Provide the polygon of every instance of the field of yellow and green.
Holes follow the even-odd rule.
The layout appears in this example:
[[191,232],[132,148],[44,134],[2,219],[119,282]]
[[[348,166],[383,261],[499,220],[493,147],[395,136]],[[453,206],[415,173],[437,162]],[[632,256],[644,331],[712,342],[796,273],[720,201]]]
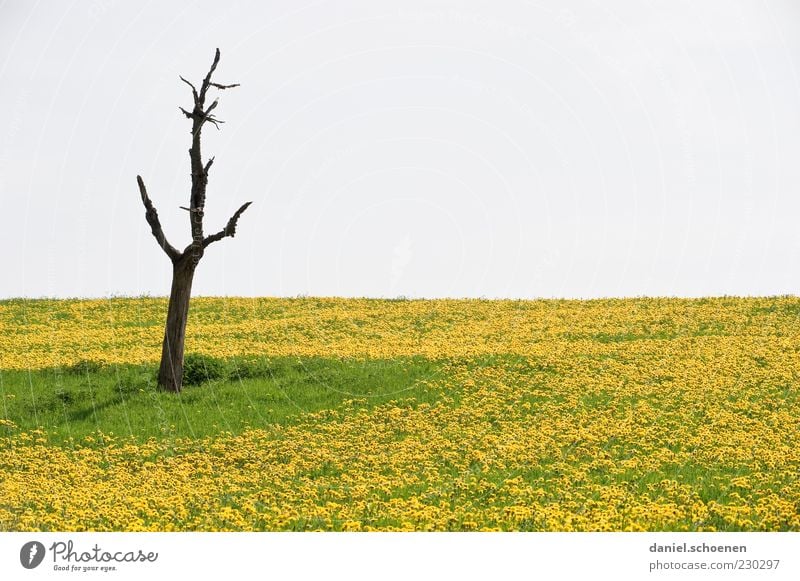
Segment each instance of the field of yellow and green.
[[165,299],[59,300],[0,300],[0,530],[800,530],[800,298],[756,298],[493,301],[485,300],[250,299],[194,298],[187,333],[187,385],[180,396],[157,391],[154,382],[166,306]]

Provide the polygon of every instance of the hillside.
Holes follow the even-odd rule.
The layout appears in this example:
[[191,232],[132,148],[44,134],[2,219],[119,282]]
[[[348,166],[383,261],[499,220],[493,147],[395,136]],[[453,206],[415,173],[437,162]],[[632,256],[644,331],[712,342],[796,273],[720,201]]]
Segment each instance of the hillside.
[[165,309],[165,299],[55,300],[0,300],[0,447],[0,530],[800,530],[800,398],[800,298],[726,298],[503,301],[477,300],[261,299],[196,298],[192,303],[187,336],[187,366],[194,375],[182,395],[159,393],[153,385]]

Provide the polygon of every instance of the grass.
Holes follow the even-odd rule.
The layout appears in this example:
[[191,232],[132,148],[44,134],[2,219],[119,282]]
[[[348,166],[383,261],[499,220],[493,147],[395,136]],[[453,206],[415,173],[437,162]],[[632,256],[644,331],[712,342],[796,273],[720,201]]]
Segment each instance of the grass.
[[439,373],[441,364],[422,358],[403,358],[388,360],[358,360],[315,357],[237,358],[223,360],[189,355],[186,362],[194,361],[192,371],[196,374],[206,368],[213,368],[212,378],[185,386],[181,394],[166,393],[156,388],[156,367],[149,365],[103,365],[84,360],[70,367],[28,371],[0,371],[4,405],[3,416],[24,430],[43,428],[55,442],[80,439],[96,431],[143,440],[152,437],[199,437],[226,432],[237,434],[245,429],[295,423],[303,414],[347,406],[367,409],[390,401],[412,399],[418,403],[433,403],[438,393],[426,387]]

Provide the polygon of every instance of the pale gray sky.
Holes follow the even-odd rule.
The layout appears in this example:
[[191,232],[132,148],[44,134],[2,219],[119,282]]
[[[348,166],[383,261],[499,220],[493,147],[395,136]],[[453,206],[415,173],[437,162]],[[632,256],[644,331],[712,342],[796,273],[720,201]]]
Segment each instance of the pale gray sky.
[[800,18],[800,4],[794,0],[622,1],[308,1],[168,3],[101,0],[74,2],[0,2],[0,198],[0,297],[162,295],[169,291],[169,262],[149,234],[134,177],[142,173],[172,244],[182,247],[189,241],[187,206],[189,187],[189,123],[177,110],[192,99],[179,74],[198,80],[208,68],[216,45],[223,51],[216,79],[243,85],[220,95],[221,130],[205,129],[204,155],[216,155],[208,189],[206,230],[217,231],[243,200],[255,202],[239,222],[238,235],[211,246],[197,273],[194,290],[197,295],[314,295],[444,297],[581,297],[650,295],[797,294],[800,287]]

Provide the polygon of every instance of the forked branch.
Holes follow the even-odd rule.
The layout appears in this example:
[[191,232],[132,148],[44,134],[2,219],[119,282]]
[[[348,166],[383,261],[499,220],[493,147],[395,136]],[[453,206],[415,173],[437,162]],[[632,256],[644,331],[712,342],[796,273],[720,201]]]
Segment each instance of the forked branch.
[[205,122],[209,122],[219,129],[218,124],[224,122],[211,115],[211,111],[218,105],[216,99],[207,110],[205,107],[205,101],[209,87],[213,87],[220,90],[228,89],[240,86],[240,83],[226,84],[217,83],[211,81],[211,77],[216,69],[220,59],[220,50],[216,49],[214,60],[198,91],[194,84],[193,84],[182,76],[178,77],[191,88],[194,105],[191,112],[181,107],[180,109],[187,118],[196,122],[193,128],[193,133],[197,133]]

